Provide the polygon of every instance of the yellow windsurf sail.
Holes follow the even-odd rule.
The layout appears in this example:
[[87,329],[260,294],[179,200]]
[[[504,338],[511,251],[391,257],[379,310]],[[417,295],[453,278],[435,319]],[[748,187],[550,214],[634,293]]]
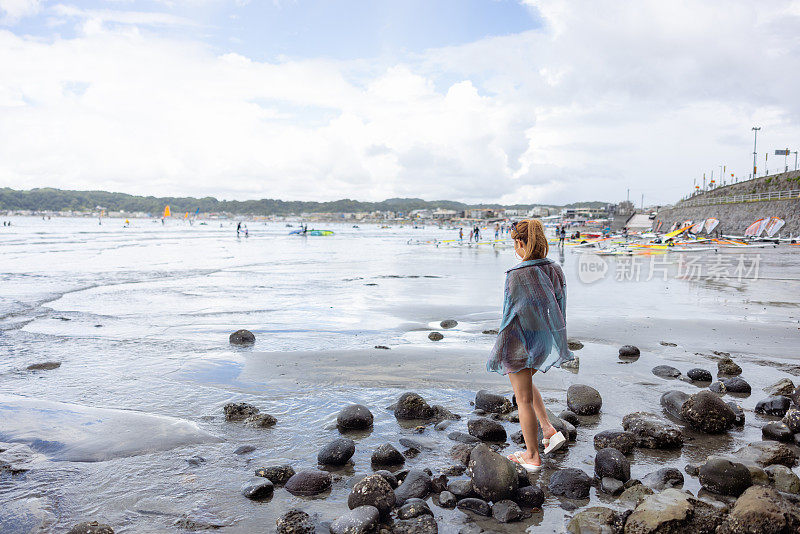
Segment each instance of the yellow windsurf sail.
[[164,218],[172,216],[171,215],[171,213],[169,205],[166,205],[164,211],[163,216]]
[[664,238],[671,238],[681,234],[682,233],[693,226],[690,223],[689,225],[683,226],[676,230],[672,232],[665,234]]

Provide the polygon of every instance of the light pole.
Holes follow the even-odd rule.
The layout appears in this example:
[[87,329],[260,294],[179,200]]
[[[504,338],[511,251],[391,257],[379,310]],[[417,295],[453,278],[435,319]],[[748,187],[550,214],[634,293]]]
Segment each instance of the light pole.
[[793,153],[795,154],[795,163],[794,170],[797,171],[798,167],[798,151],[794,151]]
[[754,149],[753,154],[754,158],[753,163],[753,178],[755,178],[757,173],[757,166],[756,159],[757,155],[756,146],[757,138],[757,134],[761,127],[751,127],[754,132]]

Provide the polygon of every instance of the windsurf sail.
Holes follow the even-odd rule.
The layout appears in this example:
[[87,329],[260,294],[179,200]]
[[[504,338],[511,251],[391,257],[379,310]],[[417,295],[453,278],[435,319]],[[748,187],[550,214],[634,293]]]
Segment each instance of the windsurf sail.
[[184,218],[185,220],[188,219],[189,215],[189,213],[188,210],[185,214]]
[[676,230],[672,231],[664,235],[665,238],[671,238],[676,236],[682,233],[688,229],[691,228],[692,224],[691,221],[688,221],[688,225],[684,223],[681,227]]
[[169,205],[166,205],[164,210],[163,217],[164,218],[170,217],[171,215],[171,213]]
[[701,220],[701,221],[695,224],[691,227],[689,231],[694,234],[699,234],[703,229],[705,224],[705,220]]
[[746,229],[744,235],[748,237],[759,237],[766,227],[770,220],[766,218],[762,218],[757,220]]
[[783,219],[776,217],[771,217],[768,222],[765,229],[766,234],[768,237],[772,237],[784,226],[785,222]]
[[705,222],[705,229],[706,233],[710,234],[718,225],[720,221],[718,219],[714,218],[708,218]]

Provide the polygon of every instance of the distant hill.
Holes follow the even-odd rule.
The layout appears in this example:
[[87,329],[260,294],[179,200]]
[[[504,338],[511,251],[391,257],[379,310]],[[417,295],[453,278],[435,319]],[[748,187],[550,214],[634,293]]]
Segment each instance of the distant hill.
[[[142,196],[102,191],[79,191],[42,188],[27,190],[15,190],[8,188],[0,188],[0,210],[65,211],[93,211],[99,206],[109,211],[138,212],[159,214],[167,204],[174,213],[199,211],[204,213],[215,212],[255,215],[287,215],[305,213],[328,213],[390,211],[406,213],[418,209],[447,209],[459,211],[472,207],[511,207],[519,209],[528,209],[538,205],[524,205],[504,206],[496,204],[469,205],[464,203],[446,200],[428,201],[416,198],[393,198],[378,202],[366,202],[348,199],[324,202],[286,201],[274,199],[220,201],[212,197],[197,198],[187,197],[164,197]],[[594,201],[571,204],[567,206],[601,207],[608,203]],[[545,205],[557,208],[562,206]]]

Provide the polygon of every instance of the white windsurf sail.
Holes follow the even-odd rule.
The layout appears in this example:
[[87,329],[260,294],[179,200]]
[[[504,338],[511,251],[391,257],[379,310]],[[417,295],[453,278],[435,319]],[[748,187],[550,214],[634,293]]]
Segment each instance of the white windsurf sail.
[[771,217],[768,222],[765,229],[766,234],[768,237],[772,237],[785,225],[785,221],[783,219],[776,217]]
[[708,218],[705,222],[705,229],[706,233],[710,234],[719,224],[719,220],[715,218]]

